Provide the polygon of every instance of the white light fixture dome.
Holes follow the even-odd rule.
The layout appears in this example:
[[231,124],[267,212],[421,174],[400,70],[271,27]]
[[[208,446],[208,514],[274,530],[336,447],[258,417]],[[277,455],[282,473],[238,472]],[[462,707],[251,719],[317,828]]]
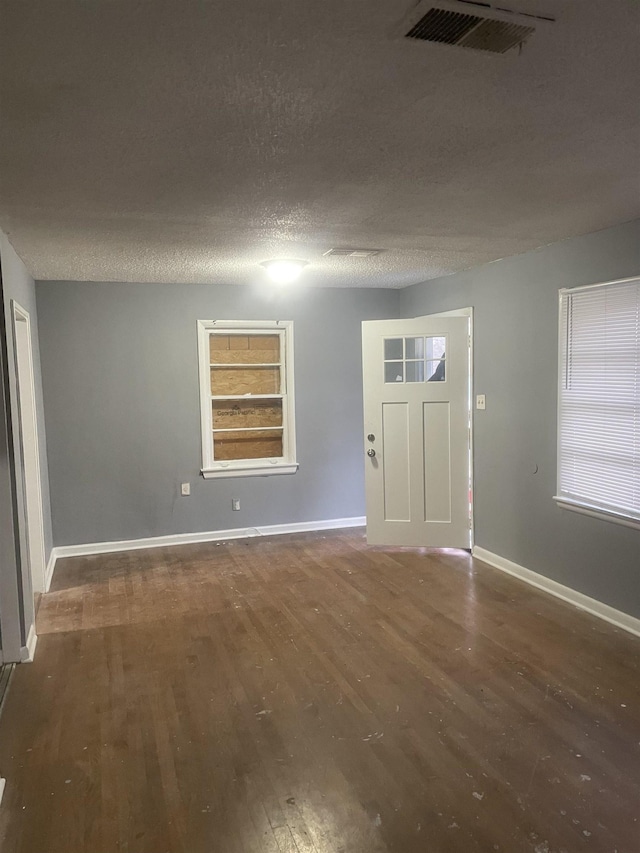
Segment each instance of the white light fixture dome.
[[276,259],[267,261],[260,264],[265,268],[268,275],[274,282],[281,284],[286,284],[294,282],[298,279],[308,262],[302,260],[288,259]]

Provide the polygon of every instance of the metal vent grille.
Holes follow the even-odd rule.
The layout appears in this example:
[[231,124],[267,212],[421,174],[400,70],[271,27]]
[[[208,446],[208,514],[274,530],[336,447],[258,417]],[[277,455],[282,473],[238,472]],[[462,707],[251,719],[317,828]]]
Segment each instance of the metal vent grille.
[[433,7],[405,34],[407,38],[460,46],[502,54],[526,41],[535,30],[535,26],[489,18]]
[[364,258],[374,256],[379,254],[384,250],[380,249],[354,248],[333,248],[324,253],[324,256],[338,256],[360,258]]

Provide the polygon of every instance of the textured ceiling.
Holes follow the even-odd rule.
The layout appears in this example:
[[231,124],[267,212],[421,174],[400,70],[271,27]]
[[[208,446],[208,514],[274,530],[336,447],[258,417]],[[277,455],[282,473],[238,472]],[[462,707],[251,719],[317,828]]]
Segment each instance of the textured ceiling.
[[[315,285],[400,287],[640,216],[638,176],[640,127],[640,3],[630,0],[515,0],[510,6],[555,15],[558,23],[534,36],[522,51],[500,56],[397,38],[398,26],[414,4],[408,0],[164,0],[87,2],[0,0],[0,224],[34,276],[43,279],[248,283],[258,275],[256,263],[271,257],[299,257],[309,261],[304,280]],[[385,248],[385,253],[371,259],[323,258],[323,253],[334,245]]]

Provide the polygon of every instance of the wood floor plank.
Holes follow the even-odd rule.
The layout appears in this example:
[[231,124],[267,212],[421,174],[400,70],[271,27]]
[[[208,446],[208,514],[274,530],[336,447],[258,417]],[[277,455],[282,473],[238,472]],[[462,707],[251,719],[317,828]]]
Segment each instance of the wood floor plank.
[[481,564],[464,552],[368,547],[360,530],[237,540],[60,560],[51,591],[39,601],[37,661],[17,668],[0,721],[0,772],[8,780],[0,815],[0,847],[4,853],[493,853],[638,853],[640,845],[640,640]]

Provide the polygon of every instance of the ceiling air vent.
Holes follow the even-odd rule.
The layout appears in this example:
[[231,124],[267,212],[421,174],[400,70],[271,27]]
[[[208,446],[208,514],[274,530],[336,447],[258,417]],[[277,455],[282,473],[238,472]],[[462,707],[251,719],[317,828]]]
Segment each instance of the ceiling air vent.
[[357,258],[365,258],[377,255],[383,251],[382,249],[352,248],[333,248],[324,253],[324,256],[337,256]]
[[486,3],[477,3],[464,0],[455,3],[431,1],[421,2],[413,11],[404,31],[404,37],[411,39],[458,46],[501,54],[521,45],[534,33],[540,23],[545,24],[552,22],[552,18],[494,7]]

